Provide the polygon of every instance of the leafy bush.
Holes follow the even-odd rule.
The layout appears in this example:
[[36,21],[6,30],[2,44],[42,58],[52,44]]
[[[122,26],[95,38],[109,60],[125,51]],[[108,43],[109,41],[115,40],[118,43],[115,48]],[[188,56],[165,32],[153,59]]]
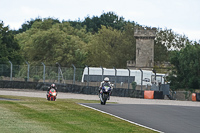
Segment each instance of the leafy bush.
[[135,90],[137,85],[137,83],[133,81],[131,84],[132,85],[132,89]]
[[36,82],[37,82],[41,79],[40,78],[38,75],[34,75],[33,77],[33,81]]

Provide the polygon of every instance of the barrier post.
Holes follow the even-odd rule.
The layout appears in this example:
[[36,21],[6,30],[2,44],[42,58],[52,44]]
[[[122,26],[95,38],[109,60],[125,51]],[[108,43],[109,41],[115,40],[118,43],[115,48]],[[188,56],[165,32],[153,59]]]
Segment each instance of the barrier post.
[[88,68],[88,72],[87,83],[87,87],[89,87],[89,68],[86,64],[85,66]]
[[143,72],[140,68],[139,70],[141,71],[141,92],[143,88]]
[[30,66],[28,62],[26,61],[27,66],[28,65],[27,71],[28,69],[27,74],[27,81],[29,81],[29,72]]
[[73,84],[75,84],[75,80],[76,68],[73,63],[72,65],[74,69],[73,80]]
[[115,69],[115,89],[116,87],[116,82],[117,78],[116,80],[117,71],[115,67],[112,68]]
[[102,70],[102,82],[104,79],[103,80],[104,75],[104,70],[102,66],[100,66]]
[[45,81],[45,65],[42,61],[43,69],[43,84]]
[[128,90],[130,86],[130,69],[128,68],[129,73],[128,80]]
[[11,61],[8,62],[11,64],[10,69],[10,81],[12,81],[12,73],[13,65]]

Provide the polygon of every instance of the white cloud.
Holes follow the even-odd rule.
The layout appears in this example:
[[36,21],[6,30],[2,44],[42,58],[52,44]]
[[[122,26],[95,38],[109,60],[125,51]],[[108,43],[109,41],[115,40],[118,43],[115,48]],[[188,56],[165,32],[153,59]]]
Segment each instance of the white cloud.
[[131,12],[128,12],[124,15],[128,16],[135,17],[141,17],[146,15],[142,12],[140,11],[129,11]]
[[20,9],[21,13],[26,16],[32,16],[43,15],[46,13],[42,10],[37,8],[34,8],[26,6],[22,6]]
[[188,36],[189,39],[194,41],[198,41],[196,42],[200,41],[200,31],[193,31],[187,30],[189,31],[185,30],[185,31],[186,34],[184,35]]
[[108,13],[106,12],[112,11],[116,13],[119,17],[123,17],[127,20],[134,21],[141,25],[147,26],[164,28],[171,29],[179,34],[185,34],[190,40],[200,39],[200,25],[199,27],[200,19],[199,9],[200,1],[198,0],[191,0],[193,1],[185,0],[166,0],[168,1],[160,0],[105,0],[100,1],[82,0],[76,0],[72,1],[68,0],[37,0],[33,1],[21,0],[2,0],[0,6],[1,17],[0,20],[3,20],[5,25],[9,25],[13,29],[17,29],[26,21],[39,17],[43,18],[50,17],[54,17],[60,20],[77,20],[79,17],[82,21],[88,14],[90,17],[95,16],[100,16],[103,12]]
[[[9,29],[16,30],[17,30],[22,27],[20,26],[25,22],[7,22],[9,23]],[[8,26],[8,25],[4,25],[7,26]]]
[[173,28],[172,30],[176,33],[178,34],[187,36],[189,39],[189,40],[194,41],[199,41],[200,39],[200,31],[198,30],[193,30],[185,29],[181,29]]

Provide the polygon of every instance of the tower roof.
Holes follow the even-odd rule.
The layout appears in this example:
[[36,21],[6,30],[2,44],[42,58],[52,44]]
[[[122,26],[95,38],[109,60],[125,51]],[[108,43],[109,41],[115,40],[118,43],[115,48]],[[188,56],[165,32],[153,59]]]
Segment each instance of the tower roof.
[[156,35],[156,28],[155,27],[151,28],[147,27],[138,27],[140,28],[136,28],[134,32],[134,37],[136,37],[136,39],[139,38],[149,38],[152,39],[150,38],[154,39]]

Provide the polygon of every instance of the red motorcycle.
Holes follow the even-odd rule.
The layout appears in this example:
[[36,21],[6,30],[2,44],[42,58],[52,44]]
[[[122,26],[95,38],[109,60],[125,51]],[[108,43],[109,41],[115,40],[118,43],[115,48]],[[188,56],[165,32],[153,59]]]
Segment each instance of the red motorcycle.
[[50,88],[47,98],[47,100],[51,101],[55,101],[56,99],[57,94],[56,90],[52,88],[51,90]]

